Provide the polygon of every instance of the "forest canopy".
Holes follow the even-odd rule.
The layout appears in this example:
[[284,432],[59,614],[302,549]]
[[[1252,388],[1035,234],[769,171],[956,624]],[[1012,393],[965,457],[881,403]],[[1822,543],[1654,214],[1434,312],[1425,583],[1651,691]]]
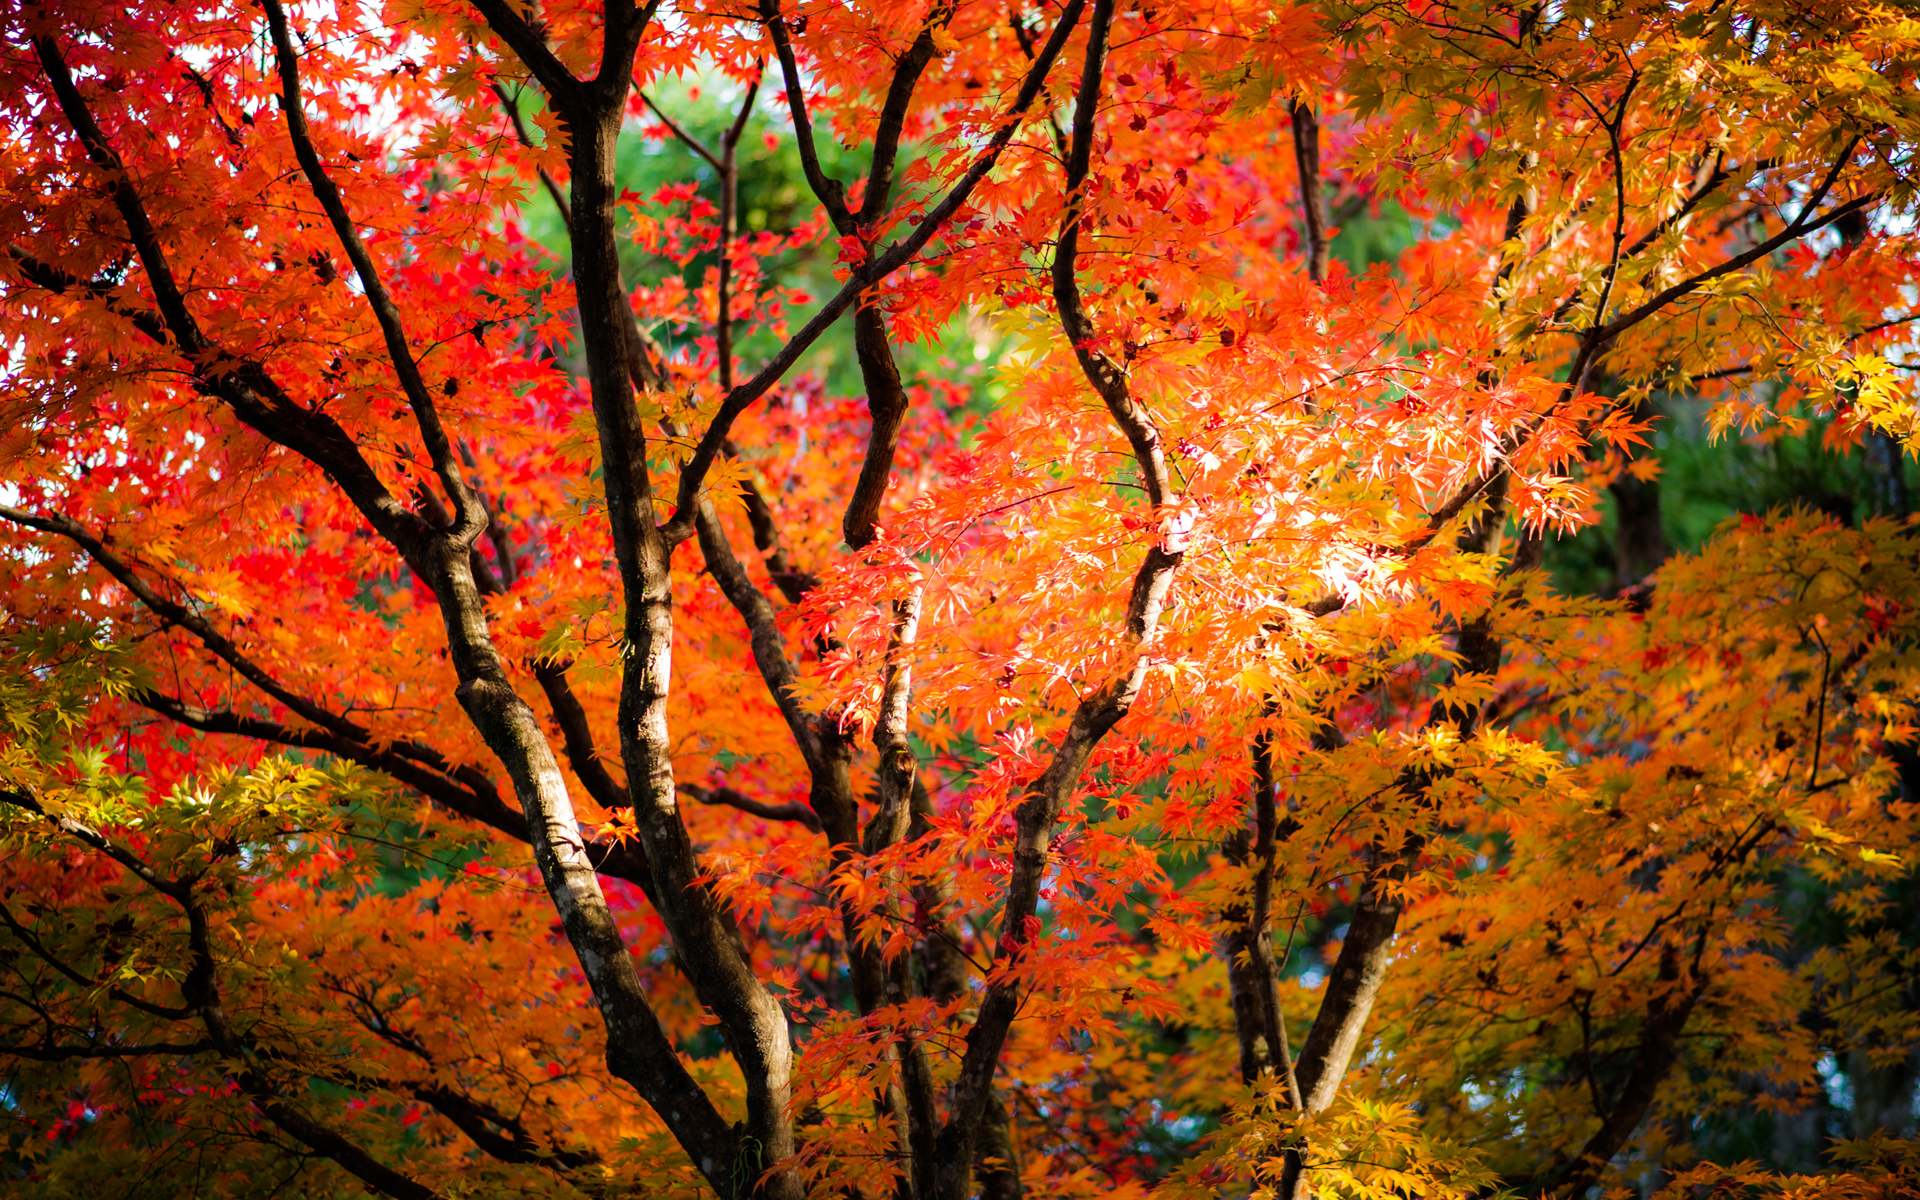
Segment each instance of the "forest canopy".
[[1711,0],[1208,0],[1171,8],[1113,0],[126,0],[44,0],[0,15],[0,1189],[24,1197],[1052,1198],[1914,1197],[1920,1189],[1920,519],[1915,513],[1920,17],[1904,2]]

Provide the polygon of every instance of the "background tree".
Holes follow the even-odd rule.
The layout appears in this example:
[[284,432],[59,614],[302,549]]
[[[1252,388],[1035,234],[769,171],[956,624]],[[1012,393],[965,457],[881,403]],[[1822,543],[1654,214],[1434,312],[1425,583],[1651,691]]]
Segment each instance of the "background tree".
[[[1914,552],[1904,511],[1916,33],[1894,8],[1656,4],[1135,8],[1084,0],[1054,7],[429,3],[345,10],[260,3],[34,7],[4,17],[5,629],[3,1032],[11,1183],[52,1196],[124,1181],[140,1194],[886,1194],[923,1200],[1126,1191],[1583,1194],[1597,1188],[1888,1192],[1914,1156],[1875,1119],[1806,1178],[1733,1162],[1752,1123],[1812,1111],[1840,1073],[1890,1111],[1914,1032],[1911,884]],[[1822,472],[1858,451],[1869,479],[1703,530],[1661,461],[1737,464],[1743,451],[1687,452],[1695,422],[1785,445],[1817,425]],[[1547,544],[1613,514],[1611,564],[1575,537],[1542,571]]]

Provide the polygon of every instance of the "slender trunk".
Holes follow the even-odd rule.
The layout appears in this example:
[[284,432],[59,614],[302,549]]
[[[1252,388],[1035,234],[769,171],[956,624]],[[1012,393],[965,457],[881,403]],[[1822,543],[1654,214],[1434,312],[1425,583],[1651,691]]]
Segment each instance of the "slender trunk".
[[1229,861],[1253,871],[1248,902],[1223,914],[1229,928],[1224,941],[1242,1081],[1251,1084],[1271,1071],[1285,1080],[1287,1103],[1298,1109],[1301,1100],[1279,998],[1279,969],[1271,939],[1271,903],[1275,855],[1281,832],[1278,826],[1271,735],[1263,731],[1254,740],[1253,833],[1251,844],[1243,829],[1224,848]]
[[[1681,989],[1682,971],[1681,951],[1670,943],[1663,952],[1658,977],[1659,981],[1670,986],[1647,1003],[1647,1017],[1629,1074],[1621,1093],[1579,1155],[1567,1165],[1542,1189],[1547,1193],[1577,1199],[1598,1183],[1607,1164],[1625,1145],[1650,1108],[1660,1084],[1665,1080],[1677,1059],[1680,1034],[1705,989],[1705,977],[1696,975],[1691,985]],[[1703,928],[1693,954],[1696,964],[1707,935]]]
[[1311,102],[1303,97],[1291,101],[1290,112],[1302,215],[1302,250],[1310,279],[1317,283],[1325,281],[1330,256],[1330,228],[1320,164],[1320,128],[1317,114]]
[[[1366,851],[1360,893],[1314,1021],[1295,1067],[1296,1093],[1306,1114],[1321,1112],[1331,1105],[1356,1054],[1391,961],[1393,940],[1404,906],[1401,889],[1427,845],[1424,835],[1410,831],[1398,845],[1374,844]],[[1493,633],[1488,613],[1460,627],[1454,642],[1458,660],[1453,675],[1487,674],[1499,669],[1503,645]],[[1497,473],[1486,487],[1487,510],[1459,540],[1462,551],[1489,555],[1498,552],[1507,516],[1508,487],[1505,472]],[[1452,725],[1462,739],[1472,737],[1481,719],[1479,708],[1436,703],[1428,713],[1427,727]],[[1307,1163],[1303,1151],[1286,1150],[1276,1200],[1296,1200]],[[1441,776],[1410,770],[1403,773],[1397,785],[1422,806],[1424,794]],[[1540,548],[1537,539],[1524,540],[1507,571],[1537,567]]]
[[[793,1154],[795,1144],[790,1114],[792,1052],[786,1015],[740,954],[716,899],[707,886],[678,807],[667,713],[673,632],[670,549],[656,521],[647,462],[647,436],[631,391],[640,351],[620,274],[612,216],[618,192],[614,177],[614,155],[623,107],[608,110],[569,116],[572,187],[570,222],[581,330],[601,448],[608,518],[624,592],[626,659],[618,708],[619,742],[638,834],[652,869],[659,912],[702,1003],[713,1011],[744,1078],[747,1110],[745,1126],[723,1174],[733,1192],[754,1191],[764,1168]],[[799,1200],[799,1179],[783,1172],[757,1190],[783,1200]]]
[[1911,512],[1911,501],[1906,479],[1905,452],[1899,440],[1888,434],[1875,430],[1865,436],[1865,458],[1869,473],[1870,510],[1875,514],[1901,518]]
[[1023,1189],[1006,1100],[998,1088],[993,1088],[977,1141],[974,1165],[980,1188],[979,1200],[1021,1200]]
[[856,353],[862,374],[872,425],[859,477],[843,519],[843,536],[850,547],[862,549],[874,540],[879,513],[898,446],[899,435],[910,404],[889,341],[884,317],[879,308],[871,304],[860,307],[854,317]]
[[1609,488],[1614,503],[1616,522],[1615,539],[1616,593],[1637,587],[1662,564],[1672,552],[1662,529],[1661,489],[1657,479],[1645,480],[1626,474]]
[[[1672,553],[1664,533],[1661,488],[1658,477],[1643,479],[1629,472],[1617,479],[1609,489],[1613,500],[1616,522],[1615,536],[1616,592],[1623,592],[1641,585]],[[1646,420],[1655,415],[1651,405],[1643,400],[1637,405],[1633,415],[1636,420]]]

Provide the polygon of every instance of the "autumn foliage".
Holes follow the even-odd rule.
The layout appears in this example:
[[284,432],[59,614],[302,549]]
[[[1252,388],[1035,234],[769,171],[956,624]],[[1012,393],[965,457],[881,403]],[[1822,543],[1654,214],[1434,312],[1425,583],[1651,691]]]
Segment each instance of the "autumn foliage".
[[[0,16],[0,1127],[8,1195],[966,1197],[1411,1195],[1912,1196],[1920,1151],[1894,1136],[1840,1142],[1816,1176],[1730,1159],[1700,1132],[1717,1113],[1786,1117],[1808,1105],[1832,1053],[1899,1061],[1920,1035],[1920,941],[1887,919],[1914,869],[1920,543],[1903,511],[1849,524],[1804,508],[1747,516],[1614,597],[1567,595],[1540,569],[1546,546],[1596,521],[1608,488],[1655,479],[1654,402],[1684,395],[1727,437],[1782,437],[1818,419],[1837,448],[1917,436],[1903,363],[1920,280],[1913,177],[1920,122],[1920,26],[1900,5],[1643,0],[1495,3],[798,2],[46,0]],[[1370,266],[1336,254],[1336,238],[1392,213],[1413,233]],[[1788,945],[1809,902],[1830,931],[1814,953]]]

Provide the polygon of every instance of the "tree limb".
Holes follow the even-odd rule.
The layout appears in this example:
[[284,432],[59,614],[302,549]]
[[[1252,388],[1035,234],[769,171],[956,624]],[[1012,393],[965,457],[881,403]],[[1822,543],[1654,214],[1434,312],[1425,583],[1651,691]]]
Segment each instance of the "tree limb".
[[202,1040],[188,1043],[161,1043],[130,1045],[70,1046],[46,1045],[0,1045],[0,1056],[47,1062],[58,1062],[82,1059],[113,1059],[164,1055],[182,1057],[209,1052],[215,1048],[211,1041]]
[[1317,115],[1311,102],[1304,97],[1296,97],[1289,102],[1295,160],[1298,174],[1302,215],[1302,245],[1309,276],[1316,283],[1324,282],[1328,268],[1330,252],[1329,225],[1320,161],[1320,129]]
[[939,204],[925,214],[913,233],[854,268],[845,284],[754,377],[734,387],[724,398],[715,417],[682,470],[676,494],[674,516],[661,530],[670,545],[693,535],[695,503],[707,471],[721,451],[735,419],[785,375],[795,361],[868,288],[912,260],[966,202],[976,185],[991,171],[1020,121],[1041,91],[1046,76],[1078,20],[1086,0],[1067,0],[1055,29],[988,144]]
[[389,360],[397,376],[440,482],[458,517],[447,537],[464,546],[471,546],[489,522],[485,507],[467,484],[435,404],[410,350],[401,314],[386,289],[373,259],[346,209],[344,201],[316,153],[305,115],[298,72],[298,62],[280,0],[260,0],[268,20],[281,87],[280,98],[288,133],[309,188],[320,205],[355,270],[363,292],[381,330]]
[[1851,151],[1851,146],[1810,197],[1799,215],[1778,234],[1764,240],[1747,250],[1665,289],[1643,303],[1616,317],[1600,329],[1601,340],[1606,341],[1631,328],[1668,305],[1716,279],[1743,268],[1807,234],[1814,232],[1853,212],[1869,207],[1881,198],[1876,192],[1840,204],[1817,218],[1811,215],[1827,194]]
[[731,787],[708,787],[680,782],[677,786],[680,793],[691,797],[703,805],[720,805],[734,808],[765,820],[799,823],[816,833],[821,831],[822,825],[818,815],[811,809],[797,803],[771,804],[757,800]]
[[[1051,832],[1100,740],[1132,709],[1150,669],[1150,651],[1174,576],[1185,555],[1179,530],[1163,529],[1135,572],[1126,609],[1125,635],[1134,655],[1128,670],[1085,695],[1041,775],[1030,784],[1015,811],[1016,836],[994,964],[952,1088],[949,1115],[936,1143],[936,1200],[963,1200],[968,1193],[972,1151],[993,1092],[993,1079],[1008,1030],[1019,1009],[1019,980],[1013,969],[1033,937],[1040,888],[1050,857]],[[1091,346],[1092,330],[1081,306],[1075,254],[1114,0],[1094,0],[1087,53],[1077,96],[1066,180],[1069,202],[1055,251],[1053,278],[1059,316],[1087,378],[1129,440],[1156,514],[1171,498],[1171,485],[1151,417],[1131,396],[1125,376]]]
[[[32,811],[53,822],[62,832],[108,858],[181,908],[188,923],[188,946],[193,965],[180,983],[189,1014],[196,1015],[207,1031],[213,1049],[228,1057],[245,1060],[246,1041],[232,1030],[220,1003],[210,922],[187,880],[169,878],[125,847],[71,817],[50,815],[31,794],[0,788],[0,801]],[[288,1103],[259,1071],[248,1067],[233,1077],[259,1111],[279,1128],[371,1187],[397,1200],[440,1200],[439,1192],[380,1162],[356,1144]]]

